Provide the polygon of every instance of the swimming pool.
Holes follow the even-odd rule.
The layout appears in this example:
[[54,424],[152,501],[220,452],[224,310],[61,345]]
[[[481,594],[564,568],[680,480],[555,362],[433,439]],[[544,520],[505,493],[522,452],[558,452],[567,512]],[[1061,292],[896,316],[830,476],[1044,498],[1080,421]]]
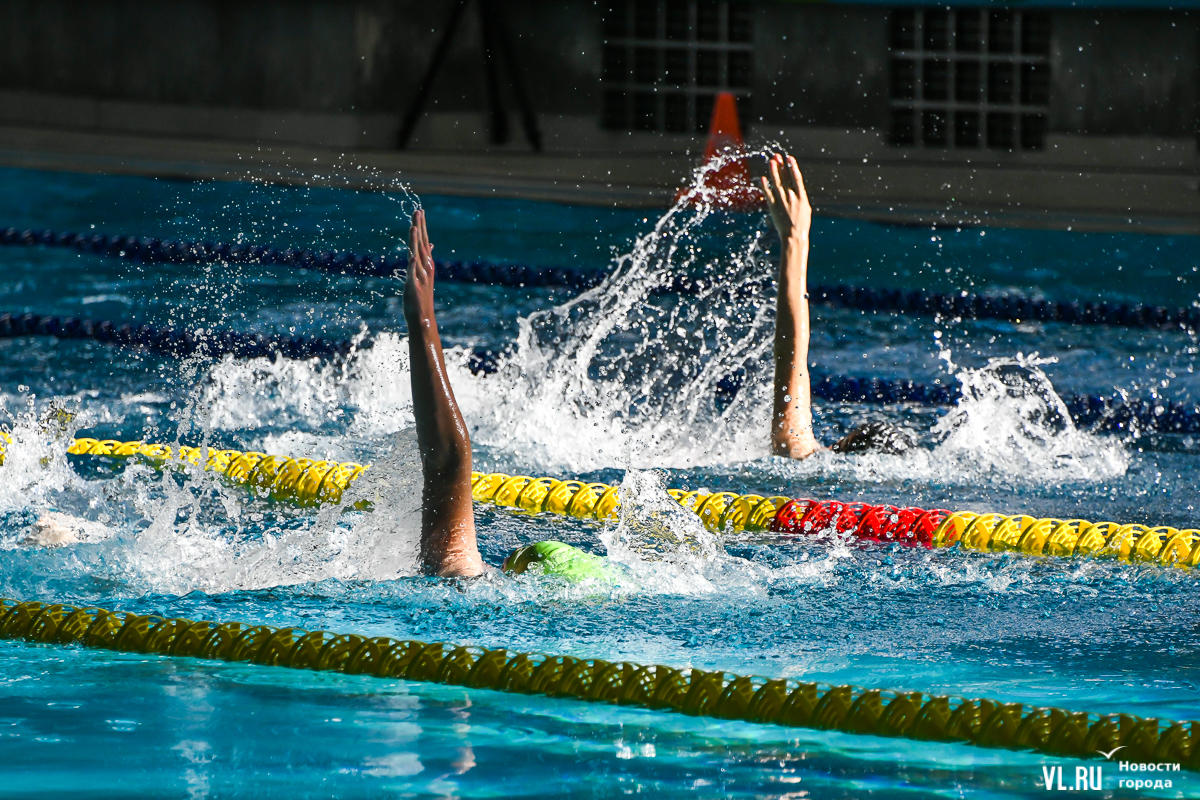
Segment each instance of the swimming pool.
[[[978,392],[959,410],[817,404],[817,426],[825,441],[866,417],[937,431],[914,458],[824,456],[798,464],[765,457],[769,324],[762,295],[740,290],[771,270],[771,240],[759,216],[705,216],[681,209],[661,220],[640,212],[510,201],[423,197],[438,256],[619,270],[615,281],[577,301],[568,290],[440,285],[439,318],[448,346],[522,344],[509,367],[484,378],[452,364],[457,394],[473,432],[477,469],[626,482],[623,521],[610,526],[479,506],[482,552],[494,564],[518,544],[550,537],[617,554],[638,566],[632,584],[602,593],[531,576],[459,587],[411,575],[415,465],[398,289],[390,280],[340,277],[279,267],[140,265],[54,249],[6,248],[0,309],[346,338],[364,327],[379,340],[344,363],[175,361],[95,344],[36,338],[0,341],[0,403],[19,440],[1,474],[0,596],[64,601],[195,618],[229,619],[973,696],[1180,719],[1195,718],[1200,694],[1200,615],[1192,573],[1149,566],[846,545],[828,538],[737,537],[709,561],[690,555],[703,533],[665,517],[663,485],[1195,526],[1197,442],[1187,435],[1088,434],[1038,414],[1042,373],[1058,392],[1121,389],[1179,399],[1200,397],[1195,340],[1182,332],[909,317],[815,308],[812,359],[827,373],[945,380],[960,373]],[[1043,766],[1076,762],[1041,755],[754,725],[432,685],[1,642],[0,793],[287,795],[601,796],[625,792],[751,797],[1042,796]],[[1196,238],[890,226],[818,216],[810,280],[988,292],[1013,288],[1057,298],[1188,304],[1200,293]],[[381,251],[403,242],[411,200],[404,195],[231,183],[194,183],[3,170],[0,224]],[[375,514],[314,512],[258,501],[213,480],[69,461],[36,425],[53,402],[79,412],[77,435],[226,446],[376,463]],[[50,507],[91,517],[114,535],[61,550],[18,547],[33,510]],[[651,292],[655,279],[683,273],[723,278],[705,296],[680,299]],[[1034,384],[1023,398],[1001,389],[989,360],[1020,361]],[[730,404],[713,399],[712,377],[741,366],[752,377]],[[665,540],[681,542],[666,561],[638,562],[633,554]],[[1196,777],[1176,772],[1168,797],[1200,794]]]

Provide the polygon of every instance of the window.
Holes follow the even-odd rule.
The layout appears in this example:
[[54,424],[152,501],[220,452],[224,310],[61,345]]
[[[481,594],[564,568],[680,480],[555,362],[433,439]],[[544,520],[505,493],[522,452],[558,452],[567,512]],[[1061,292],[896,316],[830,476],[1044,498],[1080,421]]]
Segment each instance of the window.
[[603,127],[616,130],[687,132],[707,130],[716,92],[731,91],[738,96],[740,110],[745,115],[753,73],[751,13],[750,4],[733,0],[613,0],[604,11],[604,43],[602,57]]
[[956,148],[1041,149],[1044,143],[1049,95],[1050,20],[1045,12],[999,9],[909,8],[892,11],[890,23],[891,84],[891,142],[896,145]]

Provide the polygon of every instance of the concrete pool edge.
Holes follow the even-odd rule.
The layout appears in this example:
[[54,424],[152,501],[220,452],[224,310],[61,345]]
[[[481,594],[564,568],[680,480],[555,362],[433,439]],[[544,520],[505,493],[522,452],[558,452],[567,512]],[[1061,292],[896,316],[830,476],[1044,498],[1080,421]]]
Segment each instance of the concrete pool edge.
[[[694,152],[629,151],[617,159],[606,153],[529,153],[510,149],[476,152],[425,150],[394,151],[362,150],[347,152],[314,146],[107,133],[0,125],[0,166],[56,171],[130,175],[189,180],[231,180],[378,190],[394,187],[401,178],[419,193],[506,198],[613,207],[665,209],[696,161]],[[977,189],[961,182],[961,170],[933,159],[853,160],[802,153],[820,214],[899,224],[951,226],[988,226],[1081,231],[1131,231],[1166,234],[1200,235],[1200,196],[1195,175],[1150,168],[1084,169],[980,163],[971,174],[986,176]]]

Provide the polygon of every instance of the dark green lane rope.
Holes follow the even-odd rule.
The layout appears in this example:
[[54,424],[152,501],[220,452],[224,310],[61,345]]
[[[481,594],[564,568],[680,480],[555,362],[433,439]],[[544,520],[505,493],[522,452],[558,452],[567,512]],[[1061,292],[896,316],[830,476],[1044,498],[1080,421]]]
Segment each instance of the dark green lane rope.
[[693,715],[845,732],[1026,750],[1066,757],[1089,758],[1121,746],[1122,760],[1177,764],[1200,772],[1200,721],[1178,722],[1120,714],[1101,715],[1013,703],[735,675],[727,673],[433,643],[255,625],[145,616],[102,609],[0,599],[0,637],[41,643],[74,644],[119,651],[342,672],[571,699],[629,705]]

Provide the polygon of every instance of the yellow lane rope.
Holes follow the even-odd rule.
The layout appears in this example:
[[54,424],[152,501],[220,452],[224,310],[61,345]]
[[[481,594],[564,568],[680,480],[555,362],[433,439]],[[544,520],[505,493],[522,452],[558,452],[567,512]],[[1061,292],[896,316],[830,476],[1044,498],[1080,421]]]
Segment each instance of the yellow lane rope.
[[[800,499],[777,496],[669,489],[672,498],[697,514],[709,529],[726,532],[763,531],[800,535],[833,529],[859,539],[927,547],[953,546],[984,552],[1013,552],[1036,556],[1078,556],[1167,565],[1184,568],[1200,566],[1200,529],[1051,518]],[[369,466],[356,463],[268,455],[260,452],[180,446],[82,438],[74,440],[67,451],[71,454],[139,458],[159,467],[172,463],[196,465],[219,474],[259,495],[306,506],[340,502],[345,491]],[[474,500],[536,513],[546,512],[593,520],[615,520],[619,504],[618,487],[603,483],[529,476],[473,472],[472,489]],[[0,464],[5,455],[0,441]]]

